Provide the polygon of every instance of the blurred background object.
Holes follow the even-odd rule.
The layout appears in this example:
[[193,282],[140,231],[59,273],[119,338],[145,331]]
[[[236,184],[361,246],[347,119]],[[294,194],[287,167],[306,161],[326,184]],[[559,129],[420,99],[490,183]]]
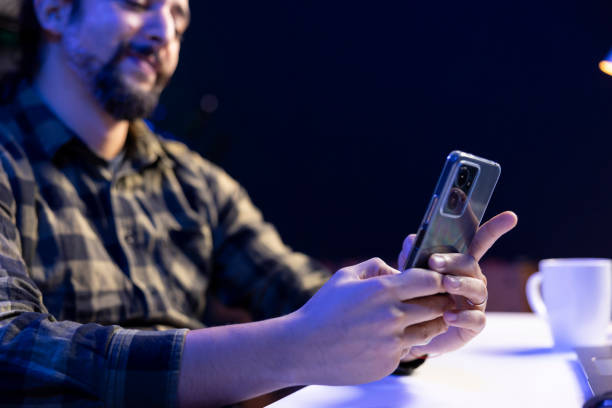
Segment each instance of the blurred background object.
[[603,60],[600,61],[599,66],[600,70],[605,73],[612,76],[612,49],[611,49]]
[[21,1],[15,0],[2,0],[0,3],[0,77],[15,68],[17,60],[18,17]]
[[561,256],[612,256],[611,138],[609,134],[612,82],[597,66],[612,42],[611,3],[562,1],[495,3],[479,0],[474,2],[350,4],[324,2],[247,4],[229,2],[191,2],[194,21],[185,38],[179,69],[162,101],[163,114],[155,122],[200,151],[203,155],[222,166],[246,187],[253,199],[292,247],[333,263],[379,256],[393,264],[405,234],[416,231],[446,156],[453,149],[462,149],[500,162],[503,173],[486,215],[512,208],[520,215],[519,227],[499,243],[488,256],[511,262]]
[[3,31],[8,31],[12,33],[17,32],[18,28],[18,20],[19,12],[21,5],[21,0],[3,0],[0,4],[0,29]]
[[[184,40],[179,68],[152,119],[156,127],[190,145],[238,179],[290,246],[335,266],[379,256],[393,266],[405,235],[417,230],[447,153],[456,148],[495,160],[502,165],[501,178],[485,217],[510,208],[519,214],[519,226],[490,251],[483,267],[490,278],[490,309],[526,310],[522,285],[538,259],[553,257],[612,257],[612,136],[609,131],[612,105],[612,79],[597,68],[612,44],[611,1],[500,2],[404,2],[356,3],[315,1],[290,3],[272,0],[264,3],[191,1],[193,20]],[[0,0],[0,73],[14,65],[16,0]]]
[[528,304],[525,292],[525,287],[528,277],[532,274],[537,271],[537,263],[526,259],[520,259],[510,262],[502,259],[489,257],[481,263],[481,269],[486,276],[488,281],[487,285],[489,293],[487,305],[487,311],[520,312],[524,312],[531,311]]

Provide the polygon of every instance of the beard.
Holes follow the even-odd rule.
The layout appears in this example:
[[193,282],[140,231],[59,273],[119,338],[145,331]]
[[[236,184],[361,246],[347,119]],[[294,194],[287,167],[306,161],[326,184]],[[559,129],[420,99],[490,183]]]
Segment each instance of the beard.
[[120,61],[130,50],[132,54],[138,54],[144,57],[152,56],[159,60],[153,47],[132,44],[120,47],[113,58],[101,68],[95,76],[93,83],[94,95],[105,111],[118,120],[131,120],[149,117],[153,112],[158,104],[160,95],[170,78],[158,72],[153,87],[147,91],[132,86],[122,78],[119,66]]
[[148,91],[131,84],[125,80],[120,68],[121,61],[130,54],[145,58],[152,57],[159,62],[159,56],[156,52],[156,48],[148,45],[122,43],[109,61],[103,64],[94,56],[77,47],[69,47],[68,51],[70,62],[73,68],[81,78],[90,88],[95,98],[107,113],[117,120],[131,120],[149,117],[157,107],[160,95],[170,79],[170,75],[157,70],[154,84]]

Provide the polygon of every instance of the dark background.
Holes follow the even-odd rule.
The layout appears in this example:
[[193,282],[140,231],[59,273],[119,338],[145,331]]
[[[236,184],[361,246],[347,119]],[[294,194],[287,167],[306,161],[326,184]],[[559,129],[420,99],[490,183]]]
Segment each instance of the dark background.
[[[563,256],[589,256],[612,257],[612,192],[611,125],[612,79],[599,71],[597,64],[612,45],[612,5],[609,1],[537,2],[522,0],[511,2],[376,2],[282,1],[251,2],[191,0],[193,19],[185,40],[179,68],[153,121],[220,165],[244,185],[267,219],[275,224],[290,247],[333,262],[378,256],[393,263],[406,233],[416,231],[447,154],[456,148],[500,162],[503,172],[486,217],[509,208],[519,214],[519,226],[490,252],[492,257],[510,260]],[[202,96],[219,101],[215,112],[205,113],[200,108]]]

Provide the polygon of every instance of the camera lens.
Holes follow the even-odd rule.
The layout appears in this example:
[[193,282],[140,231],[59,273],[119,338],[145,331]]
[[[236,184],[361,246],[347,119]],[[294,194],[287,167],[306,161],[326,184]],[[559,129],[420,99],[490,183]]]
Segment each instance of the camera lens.
[[457,191],[454,190],[450,192],[447,205],[450,210],[456,210],[461,200],[460,196]]
[[464,187],[469,176],[469,171],[467,167],[463,166],[462,166],[459,170],[456,182],[456,185],[461,188]]

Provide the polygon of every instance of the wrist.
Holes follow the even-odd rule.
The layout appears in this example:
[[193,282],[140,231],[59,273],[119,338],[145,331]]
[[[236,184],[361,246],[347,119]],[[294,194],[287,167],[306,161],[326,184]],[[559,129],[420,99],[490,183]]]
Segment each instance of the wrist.
[[277,359],[276,364],[278,368],[277,372],[283,373],[283,379],[286,383],[283,387],[287,387],[307,384],[306,378],[310,378],[306,374],[308,370],[305,358],[308,354],[307,334],[305,330],[304,316],[300,309],[294,312],[279,318],[279,333],[277,337],[279,340],[274,353]]
[[208,405],[220,406],[251,398],[269,392],[295,385],[300,385],[300,359],[295,357],[303,354],[300,342],[296,341],[300,336],[297,315],[287,315],[282,317],[244,324],[221,326],[191,331],[187,335],[182,355],[178,389],[180,406]]

